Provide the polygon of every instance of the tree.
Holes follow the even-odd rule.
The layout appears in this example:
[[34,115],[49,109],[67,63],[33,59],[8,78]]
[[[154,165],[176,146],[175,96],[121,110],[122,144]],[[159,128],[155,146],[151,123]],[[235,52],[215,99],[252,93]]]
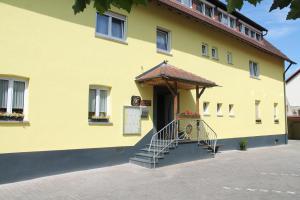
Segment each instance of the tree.
[[[130,12],[133,5],[146,5],[148,1],[149,0],[75,0],[74,4],[72,7],[74,11],[75,15],[76,14],[80,12],[83,12],[87,5],[90,5],[93,1],[93,6],[95,7],[98,12],[103,13],[111,8],[111,6],[112,6],[126,10],[128,12]],[[270,12],[276,9],[281,9],[289,7],[291,9],[290,10],[286,18],[287,20],[300,18],[300,0],[274,0],[272,5],[270,9]],[[226,0],[228,5],[227,4],[227,9],[230,13],[237,9],[239,10],[242,8],[244,1],[246,1],[255,6],[263,0]]]

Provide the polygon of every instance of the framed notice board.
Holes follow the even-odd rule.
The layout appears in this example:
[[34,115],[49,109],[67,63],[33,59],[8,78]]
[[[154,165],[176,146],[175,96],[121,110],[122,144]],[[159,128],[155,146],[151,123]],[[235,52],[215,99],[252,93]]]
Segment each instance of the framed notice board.
[[130,135],[141,134],[141,108],[138,106],[124,106],[123,113],[123,134],[126,135]]

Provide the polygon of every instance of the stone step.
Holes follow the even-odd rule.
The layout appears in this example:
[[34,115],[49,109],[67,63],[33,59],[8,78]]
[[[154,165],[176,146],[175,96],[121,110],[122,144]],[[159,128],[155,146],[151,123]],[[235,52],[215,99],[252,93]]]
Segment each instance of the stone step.
[[[153,147],[164,148],[164,146],[162,145],[161,145],[154,144],[150,146]],[[168,149],[174,149],[176,146],[176,144],[172,144],[168,146]],[[149,144],[145,145],[148,147],[151,145]]]
[[[139,157],[143,158],[147,159],[145,158],[149,159],[153,159],[153,153],[147,153],[149,152],[145,153],[136,153],[135,156],[139,158]],[[162,159],[164,157],[161,155],[155,157],[158,159]]]
[[[151,153],[156,152],[158,152],[152,148],[151,147],[149,151],[149,148],[144,148],[142,149],[141,150],[141,151],[148,152],[153,152]],[[169,153],[169,150],[167,149],[164,150],[159,153],[161,154],[165,154]]]
[[154,168],[154,162],[150,160],[139,158],[133,157],[135,158],[130,158],[130,163],[138,165],[143,167],[150,168]]

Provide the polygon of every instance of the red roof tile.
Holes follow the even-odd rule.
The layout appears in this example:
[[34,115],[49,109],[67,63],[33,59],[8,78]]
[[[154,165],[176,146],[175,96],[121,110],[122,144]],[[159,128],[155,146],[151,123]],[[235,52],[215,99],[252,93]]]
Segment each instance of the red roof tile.
[[136,81],[139,82],[145,82],[158,79],[176,80],[176,81],[190,84],[195,86],[196,85],[204,87],[211,87],[218,86],[213,82],[194,74],[183,70],[168,64],[165,60],[164,62],[153,68],[136,77]]

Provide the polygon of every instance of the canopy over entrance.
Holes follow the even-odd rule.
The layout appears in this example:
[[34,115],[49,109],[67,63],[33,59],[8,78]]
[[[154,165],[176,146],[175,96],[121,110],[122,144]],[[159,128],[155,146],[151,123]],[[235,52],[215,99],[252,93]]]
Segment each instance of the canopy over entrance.
[[183,70],[168,64],[167,61],[165,61],[154,67],[140,75],[136,77],[136,81],[139,83],[143,83],[148,85],[159,86],[175,86],[176,84],[176,88],[181,89],[188,89],[205,88],[217,86],[214,82],[210,81],[192,73]]
[[[179,97],[178,89],[185,89],[187,90],[196,89],[196,100],[195,111],[200,118],[199,111],[199,99],[202,94],[206,88],[217,86],[217,84],[192,73],[180,69],[168,64],[166,60],[158,65],[136,77],[136,81],[139,83],[143,83],[148,85],[157,86],[164,86],[168,88],[174,99],[173,100],[174,119],[178,118],[179,113],[179,100],[178,95]],[[201,91],[198,89],[202,88]]]

